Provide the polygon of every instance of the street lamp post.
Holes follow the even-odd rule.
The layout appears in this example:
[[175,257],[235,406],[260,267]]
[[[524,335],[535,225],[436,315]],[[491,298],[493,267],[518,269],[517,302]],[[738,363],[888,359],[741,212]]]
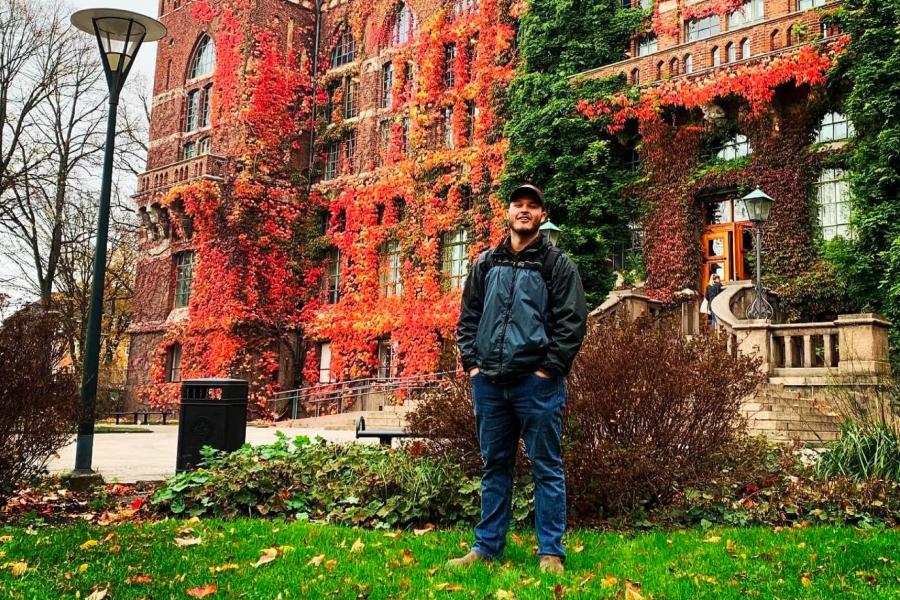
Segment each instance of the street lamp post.
[[102,318],[113,156],[116,130],[116,111],[120,93],[142,43],[159,40],[166,34],[166,28],[155,19],[129,11],[114,9],[86,9],[74,13],[70,19],[73,26],[96,37],[99,47],[109,91],[109,107],[97,226],[90,305],[83,359],[83,374],[80,394],[82,410],[78,426],[74,475],[92,475],[92,453],[100,346],[100,334]]
[[541,233],[547,237],[552,246],[556,247],[557,246],[561,231],[559,227],[554,224],[549,220],[541,225],[539,229]]
[[747,311],[747,318],[771,320],[775,314],[773,308],[766,298],[766,294],[761,279],[761,260],[762,230],[774,200],[758,188],[742,198],[749,218],[753,225],[755,236],[756,268],[756,279],[752,301]]

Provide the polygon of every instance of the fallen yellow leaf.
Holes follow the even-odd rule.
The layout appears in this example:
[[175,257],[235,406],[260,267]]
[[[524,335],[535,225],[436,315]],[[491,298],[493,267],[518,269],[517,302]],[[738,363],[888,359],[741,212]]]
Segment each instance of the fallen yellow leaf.
[[351,554],[361,552],[365,549],[365,544],[361,542],[361,538],[357,538],[351,547],[350,552]]
[[434,586],[434,590],[441,591],[460,591],[464,588],[460,584],[448,583],[439,583]]
[[2,535],[4,536],[0,536],[0,543],[7,543],[13,540],[13,536],[11,535]]
[[425,534],[433,530],[435,525],[431,524],[426,524],[425,528],[419,529],[414,529],[413,531],[416,536],[420,536]]
[[720,536],[711,536],[709,537],[708,537],[704,540],[703,541],[707,543],[718,543],[722,540]]
[[94,547],[98,545],[98,541],[93,539],[89,539],[78,547],[82,550],[87,550]]
[[262,554],[256,563],[253,564],[254,568],[257,568],[268,563],[273,561],[277,558],[278,554],[278,549],[273,547],[262,550]]
[[175,538],[175,544],[180,547],[184,547],[198,545],[202,543],[202,539],[198,537],[194,537],[192,538]]
[[81,563],[76,570],[77,574],[83,574],[89,567],[90,566],[86,563]]
[[318,566],[322,563],[325,558],[325,554],[322,554],[315,556],[308,561],[307,566]]
[[106,588],[101,590],[99,589],[94,590],[89,596],[87,596],[86,600],[102,600],[107,597],[108,593],[108,588]]
[[232,563],[228,563],[218,566],[212,566],[208,568],[211,573],[217,573],[227,571],[239,569],[239,565]]
[[625,600],[643,600],[643,597],[640,593],[640,584],[639,584],[626,580],[625,595]]
[[808,575],[803,574],[800,579],[801,583],[803,587],[810,587],[811,585],[811,580]]
[[572,549],[574,553],[579,553],[583,552],[584,548],[585,548],[583,544],[576,546]]
[[213,594],[217,592],[217,584],[206,584],[206,585],[194,588],[188,589],[186,593],[192,597],[199,598],[203,598],[209,595]]
[[515,594],[509,591],[502,589],[498,589],[495,593],[495,597],[499,600],[515,600],[516,598]]
[[615,587],[618,583],[618,578],[611,574],[607,574],[601,581],[602,587]]
[[28,567],[27,562],[22,561],[18,561],[10,564],[10,568],[11,574],[15,577],[19,577],[23,575],[27,571]]

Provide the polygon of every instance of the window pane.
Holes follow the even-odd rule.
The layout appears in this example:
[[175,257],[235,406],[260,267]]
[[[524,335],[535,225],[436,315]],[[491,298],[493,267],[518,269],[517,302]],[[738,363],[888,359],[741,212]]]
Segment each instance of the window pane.
[[381,108],[390,108],[392,104],[393,71],[393,66],[391,62],[387,62],[382,67],[382,73]]
[[215,66],[215,47],[211,38],[204,36],[199,42],[194,55],[191,69],[190,78],[193,79],[212,74]]
[[174,304],[176,308],[180,308],[188,306],[190,294],[193,268],[194,255],[194,251],[188,251],[177,255],[176,262],[176,280]]

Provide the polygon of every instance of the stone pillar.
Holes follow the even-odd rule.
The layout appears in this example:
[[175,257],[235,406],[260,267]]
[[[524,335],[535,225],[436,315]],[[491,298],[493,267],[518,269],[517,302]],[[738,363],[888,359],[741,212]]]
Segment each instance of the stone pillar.
[[767,375],[772,374],[774,366],[771,356],[772,352],[769,327],[772,323],[767,320],[748,320],[735,325],[733,329],[737,343],[738,350],[743,354],[761,359],[760,371]]
[[890,369],[888,350],[888,330],[891,323],[879,315],[872,313],[839,315],[835,323],[838,329],[839,341],[839,373],[846,375],[887,374]]

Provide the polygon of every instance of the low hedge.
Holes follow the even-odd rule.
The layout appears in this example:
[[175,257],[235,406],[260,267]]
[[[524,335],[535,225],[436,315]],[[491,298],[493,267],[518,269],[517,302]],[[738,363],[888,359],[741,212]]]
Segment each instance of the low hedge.
[[[470,525],[480,515],[480,479],[464,475],[459,466],[447,461],[416,457],[404,450],[395,450],[380,446],[356,444],[330,444],[319,438],[315,442],[302,435],[290,441],[281,433],[272,445],[246,446],[230,455],[206,451],[204,468],[176,475],[159,488],[152,501],[158,510],[178,515],[231,517],[258,515],[279,515],[375,528],[402,528],[432,523],[446,525]],[[532,512],[533,485],[529,481],[519,479],[514,504],[514,520],[523,522]]]

